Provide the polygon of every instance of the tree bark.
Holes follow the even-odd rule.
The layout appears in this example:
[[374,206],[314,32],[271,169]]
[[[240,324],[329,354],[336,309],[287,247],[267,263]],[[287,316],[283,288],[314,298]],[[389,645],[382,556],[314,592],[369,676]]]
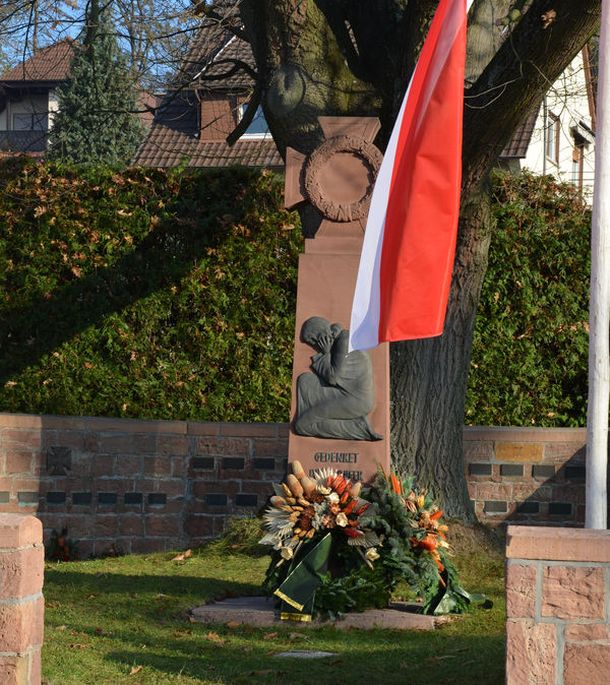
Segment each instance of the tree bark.
[[462,438],[464,418],[464,405],[475,316],[486,266],[492,229],[490,193],[484,186],[477,193],[472,193],[462,207],[453,280],[444,331],[441,337],[391,344],[392,463],[402,472],[415,475],[418,483],[430,488],[439,499],[447,514],[464,519],[473,517],[464,474]]
[[353,47],[349,33],[345,32],[331,0],[242,0],[241,13],[254,54],[263,95],[262,103],[264,112],[280,152],[284,157],[286,147],[290,146],[303,152],[310,152],[323,140],[318,121],[320,115],[340,116],[369,114],[378,108],[374,87],[357,76],[358,66],[353,58]]

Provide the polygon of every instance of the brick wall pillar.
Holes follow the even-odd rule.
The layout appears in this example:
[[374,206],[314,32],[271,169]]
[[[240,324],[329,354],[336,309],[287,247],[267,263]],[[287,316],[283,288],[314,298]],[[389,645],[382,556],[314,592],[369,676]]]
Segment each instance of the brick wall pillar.
[[507,607],[507,685],[602,685],[610,682],[610,531],[541,527],[509,526],[507,541],[507,570],[506,585]]
[[44,567],[44,549],[42,543],[42,524],[35,516],[12,514],[0,514],[0,684],[5,685],[41,685],[41,668],[40,661],[43,636],[44,602],[42,594]]

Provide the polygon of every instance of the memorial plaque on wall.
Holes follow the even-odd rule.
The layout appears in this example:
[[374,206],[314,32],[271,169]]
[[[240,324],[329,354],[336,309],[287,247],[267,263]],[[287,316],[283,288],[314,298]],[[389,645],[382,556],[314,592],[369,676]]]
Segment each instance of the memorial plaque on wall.
[[286,207],[293,208],[303,202],[309,202],[314,210],[307,213],[316,227],[305,226],[305,250],[299,261],[290,436],[289,441],[289,461],[299,460],[308,472],[331,466],[353,480],[371,480],[380,465],[387,472],[390,458],[389,413],[389,351],[387,343],[369,351],[347,351],[348,329],[353,295],[372,188],[382,157],[372,142],[379,128],[378,119],[321,117],[319,121],[327,139],[309,157],[288,149],[286,172]]

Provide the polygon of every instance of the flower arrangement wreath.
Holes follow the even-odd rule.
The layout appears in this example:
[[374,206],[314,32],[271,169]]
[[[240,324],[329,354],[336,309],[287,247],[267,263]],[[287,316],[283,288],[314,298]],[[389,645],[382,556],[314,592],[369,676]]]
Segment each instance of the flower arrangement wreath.
[[387,607],[392,593],[400,582],[406,583],[413,595],[421,600],[421,610],[427,614],[460,613],[475,598],[460,586],[457,572],[449,556],[450,548],[446,538],[448,527],[442,520],[443,513],[428,493],[415,487],[412,478],[399,478],[393,473],[387,475],[379,471],[371,486],[353,483],[335,470],[323,469],[308,477],[299,462],[295,461],[284,483],[273,485],[275,492],[263,516],[266,533],[259,543],[272,546],[272,557],[264,582],[265,591],[279,600],[281,619],[308,621],[315,615],[334,617],[352,611]]

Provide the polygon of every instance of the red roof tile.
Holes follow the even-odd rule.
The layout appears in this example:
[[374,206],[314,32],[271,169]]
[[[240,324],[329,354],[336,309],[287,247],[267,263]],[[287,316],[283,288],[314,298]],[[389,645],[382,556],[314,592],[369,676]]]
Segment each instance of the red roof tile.
[[[255,69],[253,54],[248,43],[232,34],[225,26],[205,19],[195,37],[184,63],[178,73],[174,82],[176,88],[189,84],[188,89],[169,97],[165,105],[159,109],[153,127],[136,156],[134,163],[144,166],[171,167],[186,162],[190,166],[227,166],[233,164],[280,167],[284,164],[272,139],[258,140],[240,140],[232,148],[223,141],[200,141],[199,100],[195,91],[200,95],[217,93],[222,97],[226,94],[243,93],[252,89],[254,83],[247,71],[239,70],[224,79],[211,78],[229,72],[238,60]],[[526,156],[539,109],[538,106],[528,113],[501,154],[505,158],[522,158]]]
[[33,56],[14,67],[4,72],[0,77],[0,82],[48,81],[64,81],[69,77],[70,67],[74,54],[76,43],[71,39],[66,39],[47,47],[39,49]]
[[525,158],[526,156],[540,108],[539,104],[527,114],[524,120],[515,130],[510,140],[500,155],[501,158]]
[[239,165],[262,167],[283,167],[283,161],[272,139],[254,140],[240,140],[231,148],[223,141],[210,142],[200,141],[199,137],[156,123],[137,154],[134,163],[138,165],[157,167],[172,167],[185,163],[190,167],[221,167],[241,164]]
[[242,62],[254,68],[254,59],[249,44],[236,36],[225,26],[210,20],[204,20],[196,35],[185,60],[173,82],[174,93],[169,95],[157,112],[151,131],[137,153],[133,163],[144,166],[163,167],[177,166],[185,162],[192,167],[214,167],[238,164],[249,166],[272,167],[283,167],[283,161],[271,137],[264,139],[242,139],[230,148],[224,140],[214,141],[200,139],[200,96],[218,96],[221,100],[231,95],[247,93],[255,85],[250,75],[240,69],[226,78],[214,78],[231,71],[237,61]]
[[222,90],[234,92],[251,90],[255,84],[252,78],[244,69],[238,69],[228,77],[219,79],[223,75],[233,70],[238,63],[243,63],[255,70],[255,63],[253,54],[250,46],[247,42],[236,36],[230,36],[221,49],[215,54],[213,59],[197,74],[196,82],[197,86],[209,90]]

